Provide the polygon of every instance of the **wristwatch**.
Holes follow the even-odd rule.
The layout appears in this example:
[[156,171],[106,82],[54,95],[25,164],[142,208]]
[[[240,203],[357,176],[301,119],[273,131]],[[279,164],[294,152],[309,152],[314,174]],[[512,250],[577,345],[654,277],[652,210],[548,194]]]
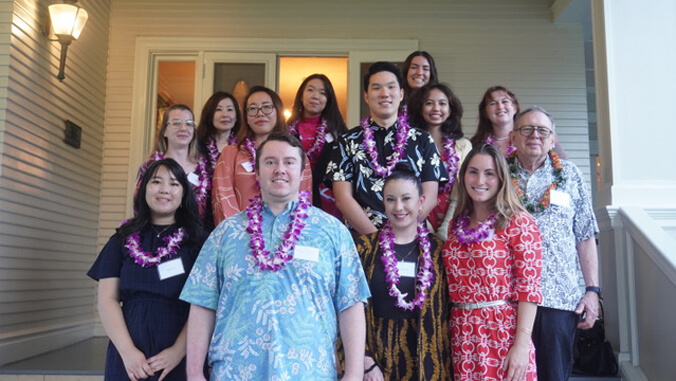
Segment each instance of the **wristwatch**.
[[602,299],[602,291],[601,287],[593,286],[589,286],[585,287],[585,292],[593,292],[597,293],[599,298]]

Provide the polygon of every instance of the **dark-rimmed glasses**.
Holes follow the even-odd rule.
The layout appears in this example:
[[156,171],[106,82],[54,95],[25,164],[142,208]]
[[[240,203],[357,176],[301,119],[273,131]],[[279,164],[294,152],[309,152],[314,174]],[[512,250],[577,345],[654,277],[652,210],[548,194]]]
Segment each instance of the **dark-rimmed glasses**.
[[247,106],[244,110],[247,115],[251,117],[253,117],[257,115],[260,110],[264,115],[269,115],[273,112],[275,108],[274,105],[263,105],[259,107],[252,106],[248,107]]
[[543,138],[547,138],[553,133],[552,130],[546,127],[527,125],[518,128],[514,130],[518,132],[525,137],[530,137],[536,130],[539,136]]

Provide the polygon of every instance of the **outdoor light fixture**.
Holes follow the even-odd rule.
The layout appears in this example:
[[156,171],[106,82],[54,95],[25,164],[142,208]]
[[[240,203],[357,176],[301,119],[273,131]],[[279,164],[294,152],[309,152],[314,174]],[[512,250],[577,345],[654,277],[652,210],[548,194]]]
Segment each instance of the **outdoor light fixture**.
[[62,82],[65,77],[65,66],[67,50],[72,41],[78,38],[88,19],[88,14],[84,9],[75,4],[78,1],[64,0],[60,3],[48,5],[49,13],[45,28],[45,33],[49,36],[50,26],[57,39],[50,39],[54,41],[58,40],[61,46],[59,69],[57,77]]

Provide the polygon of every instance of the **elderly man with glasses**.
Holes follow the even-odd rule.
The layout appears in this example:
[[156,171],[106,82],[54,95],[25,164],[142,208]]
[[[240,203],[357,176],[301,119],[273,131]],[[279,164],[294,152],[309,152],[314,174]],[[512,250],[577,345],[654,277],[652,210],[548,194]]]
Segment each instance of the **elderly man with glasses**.
[[[532,335],[535,346],[539,380],[566,380],[570,377],[573,361],[573,344],[576,328],[588,329],[592,327],[597,316],[601,290],[598,278],[598,261],[595,240],[598,229],[591,202],[581,171],[571,162],[560,159],[553,149],[557,139],[554,120],[546,110],[533,105],[516,116],[514,129],[509,135],[516,148],[516,155],[509,159],[512,181],[522,202],[535,219],[543,237],[542,289],[544,300],[538,309]],[[580,269],[586,286],[584,292],[580,286]]]

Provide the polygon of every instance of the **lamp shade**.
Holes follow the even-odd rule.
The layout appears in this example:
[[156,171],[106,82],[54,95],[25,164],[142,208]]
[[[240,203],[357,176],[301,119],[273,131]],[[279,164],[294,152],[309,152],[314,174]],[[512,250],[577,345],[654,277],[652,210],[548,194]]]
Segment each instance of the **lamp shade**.
[[70,4],[53,4],[48,7],[49,9],[50,17],[55,36],[62,37],[68,36],[74,39],[78,38],[88,19],[88,14],[83,8]]

